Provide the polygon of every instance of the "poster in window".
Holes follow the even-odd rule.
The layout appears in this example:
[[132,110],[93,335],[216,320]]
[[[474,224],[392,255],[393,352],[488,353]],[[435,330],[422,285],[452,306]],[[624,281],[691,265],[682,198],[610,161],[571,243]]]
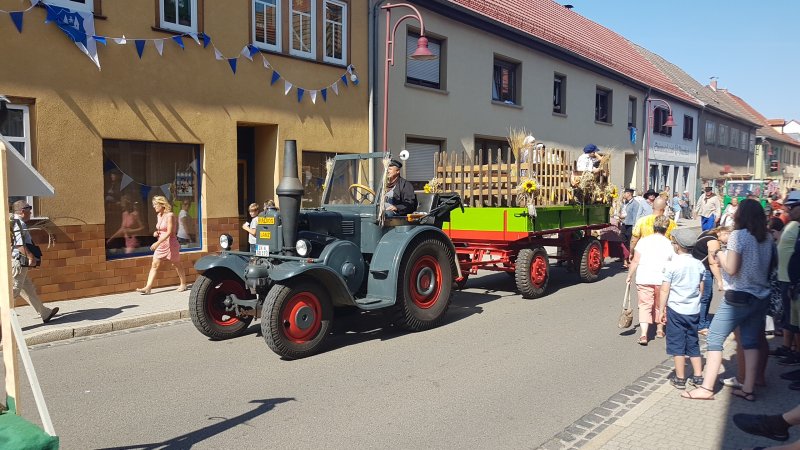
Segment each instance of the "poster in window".
[[194,179],[192,171],[178,171],[176,177],[176,188],[178,197],[193,197],[194,185]]

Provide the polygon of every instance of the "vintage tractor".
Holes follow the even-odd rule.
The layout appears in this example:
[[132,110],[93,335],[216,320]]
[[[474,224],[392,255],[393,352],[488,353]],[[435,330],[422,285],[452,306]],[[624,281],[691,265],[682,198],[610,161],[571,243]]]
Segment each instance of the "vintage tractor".
[[395,324],[413,331],[429,329],[441,323],[451,301],[453,282],[461,277],[452,242],[441,230],[441,225],[462,202],[457,194],[418,194],[420,206],[416,213],[397,217],[388,217],[381,201],[384,191],[387,159],[383,153],[339,155],[334,158],[325,181],[322,207],[300,210],[303,187],[298,177],[296,141],[285,141],[283,177],[276,190],[280,209],[268,209],[258,217],[256,253],[230,251],[233,239],[226,234],[219,238],[224,251],[200,259],[194,266],[201,274],[191,290],[189,309],[193,323],[200,332],[214,340],[241,336],[254,318],[260,318],[263,337],[272,351],[287,359],[303,358],[319,351],[330,332],[336,307],[354,307],[364,310],[387,310]]

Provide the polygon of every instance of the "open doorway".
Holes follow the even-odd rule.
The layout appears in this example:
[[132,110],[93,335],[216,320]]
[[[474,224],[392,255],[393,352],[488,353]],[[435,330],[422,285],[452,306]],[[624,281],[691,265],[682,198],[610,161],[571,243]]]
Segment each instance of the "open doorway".
[[263,210],[263,205],[274,197],[274,191],[278,175],[276,170],[277,162],[277,125],[248,125],[240,124],[237,128],[237,212],[239,220],[238,233],[235,246],[241,251],[249,250],[248,234],[240,225],[250,221],[248,208],[251,203],[257,203]]

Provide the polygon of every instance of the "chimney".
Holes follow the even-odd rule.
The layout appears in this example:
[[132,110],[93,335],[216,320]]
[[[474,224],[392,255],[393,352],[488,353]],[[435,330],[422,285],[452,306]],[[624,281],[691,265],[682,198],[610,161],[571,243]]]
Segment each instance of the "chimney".
[[712,77],[710,84],[710,88],[716,92],[717,90],[717,81],[716,77]]

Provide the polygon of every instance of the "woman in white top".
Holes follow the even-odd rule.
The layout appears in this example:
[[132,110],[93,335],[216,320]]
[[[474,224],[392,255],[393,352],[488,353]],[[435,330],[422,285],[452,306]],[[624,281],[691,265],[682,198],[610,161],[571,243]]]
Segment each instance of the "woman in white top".
[[734,224],[734,215],[737,211],[739,202],[737,197],[733,197],[730,202],[725,208],[722,214],[719,225],[721,226],[732,227]]
[[637,287],[639,314],[639,320],[641,332],[638,343],[644,346],[648,345],[648,337],[649,325],[653,323],[657,325],[656,337],[664,338],[664,317],[661,317],[660,311],[662,306],[659,298],[659,292],[663,279],[664,268],[674,255],[674,250],[670,241],[665,235],[670,223],[670,219],[663,215],[656,218],[653,225],[654,233],[639,240],[636,246],[627,279],[628,284],[634,279]]

